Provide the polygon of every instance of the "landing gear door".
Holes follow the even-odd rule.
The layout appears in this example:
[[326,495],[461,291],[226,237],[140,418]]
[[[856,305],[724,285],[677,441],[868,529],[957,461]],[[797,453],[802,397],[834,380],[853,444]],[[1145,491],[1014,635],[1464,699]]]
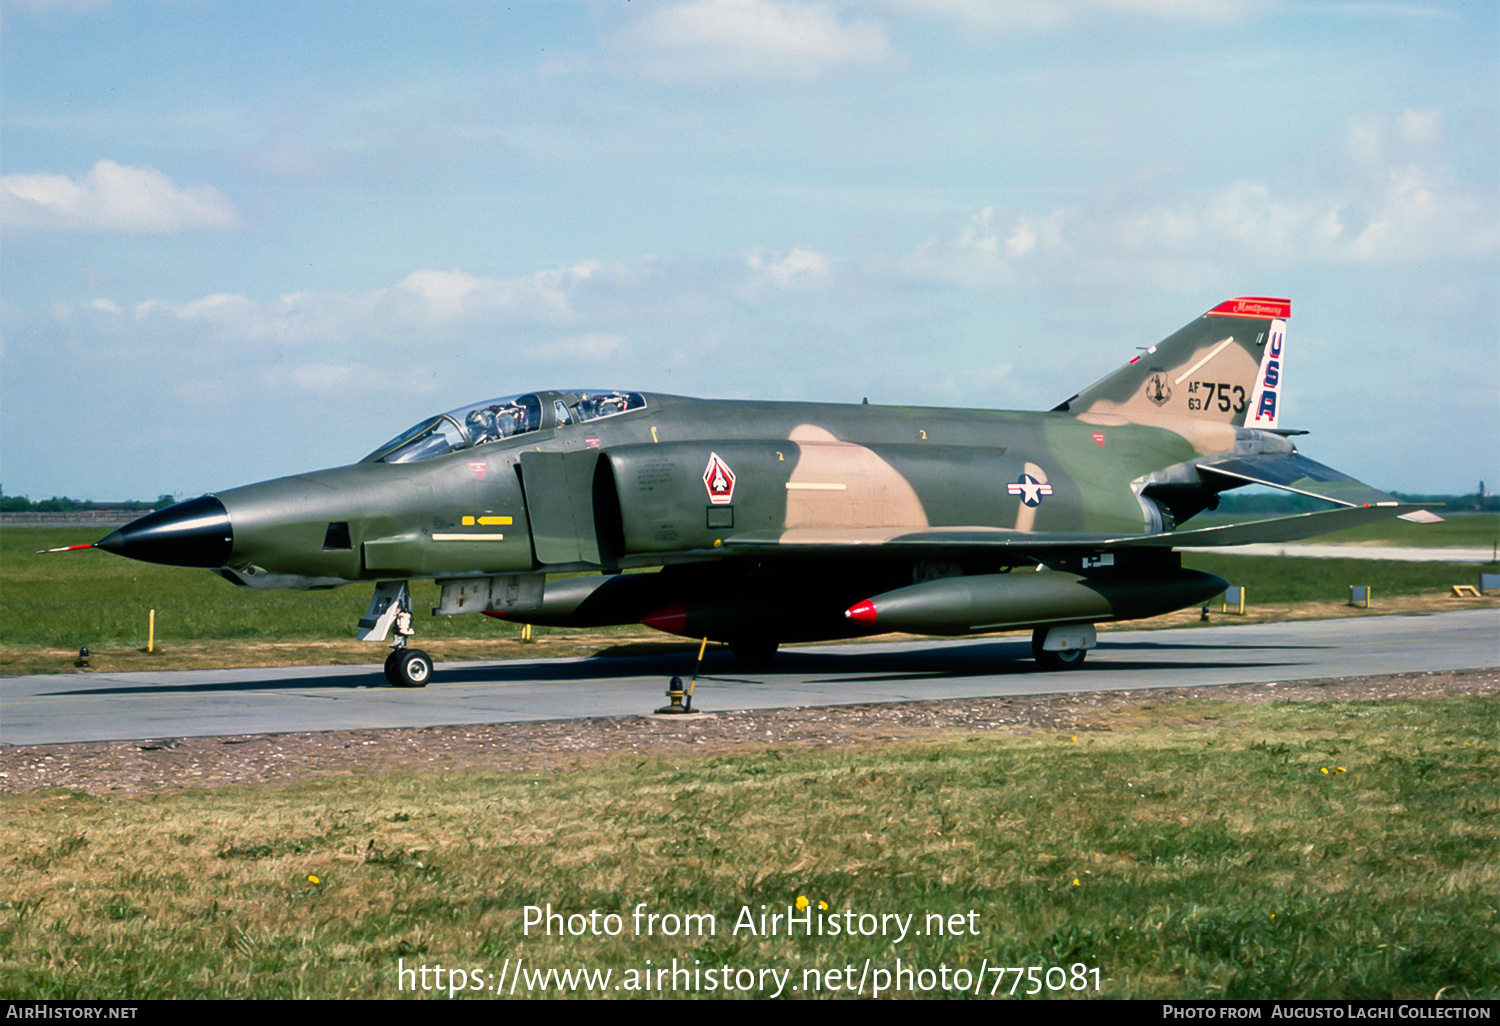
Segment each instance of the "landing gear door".
[[593,514],[593,481],[598,455],[595,450],[568,452],[523,452],[520,457],[520,466],[536,557],[543,564],[587,563],[598,566],[602,563]]

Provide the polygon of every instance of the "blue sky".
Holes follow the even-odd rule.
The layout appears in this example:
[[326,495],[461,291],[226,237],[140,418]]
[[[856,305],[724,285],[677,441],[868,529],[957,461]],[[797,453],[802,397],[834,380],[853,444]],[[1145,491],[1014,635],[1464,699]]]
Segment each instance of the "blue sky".
[[242,3],[13,0],[0,5],[0,473],[7,494],[115,498],[190,495],[355,459],[426,414],[491,396],[547,387],[628,387],[693,395],[1046,409],[1227,297],[1283,294],[1293,300],[1283,425],[1308,429],[1305,453],[1385,489],[1455,493],[1500,484],[1500,19],[1496,4],[1411,0],[871,0],[856,4],[762,0],[608,3]]

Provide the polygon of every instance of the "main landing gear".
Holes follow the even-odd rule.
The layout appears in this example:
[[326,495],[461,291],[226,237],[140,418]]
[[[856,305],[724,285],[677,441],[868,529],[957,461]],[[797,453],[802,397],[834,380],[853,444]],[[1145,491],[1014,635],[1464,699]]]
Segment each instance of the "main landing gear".
[[426,686],[433,674],[433,665],[430,655],[420,650],[408,647],[408,639],[413,635],[410,595],[405,582],[383,582],[377,585],[366,615],[359,623],[357,636],[360,640],[384,641],[394,627],[396,637],[384,665],[385,677],[392,686],[400,688],[420,688]]
[[1097,645],[1097,635],[1093,624],[1035,628],[1032,637],[1032,651],[1039,668],[1043,670],[1064,670],[1075,669],[1083,665],[1087,650]]

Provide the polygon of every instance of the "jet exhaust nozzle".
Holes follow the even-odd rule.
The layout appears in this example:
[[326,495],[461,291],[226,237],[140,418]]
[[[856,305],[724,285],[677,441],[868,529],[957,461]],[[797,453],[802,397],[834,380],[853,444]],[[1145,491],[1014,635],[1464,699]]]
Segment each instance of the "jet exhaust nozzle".
[[150,513],[116,530],[97,543],[97,547],[115,554],[142,561],[174,566],[216,568],[228,563],[233,543],[233,533],[228,513],[223,503],[213,496],[206,495]]

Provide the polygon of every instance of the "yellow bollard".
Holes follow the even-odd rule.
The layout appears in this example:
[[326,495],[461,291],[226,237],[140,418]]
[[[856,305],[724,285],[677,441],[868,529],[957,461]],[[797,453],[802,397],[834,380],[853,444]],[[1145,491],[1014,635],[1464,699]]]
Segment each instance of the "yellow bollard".
[[154,653],[154,631],[155,609],[150,609],[148,617],[148,646],[147,650],[148,654]]
[[708,638],[704,637],[701,642],[696,664],[693,674],[686,692],[686,706],[687,710],[691,711],[692,698],[698,674],[706,649]]

